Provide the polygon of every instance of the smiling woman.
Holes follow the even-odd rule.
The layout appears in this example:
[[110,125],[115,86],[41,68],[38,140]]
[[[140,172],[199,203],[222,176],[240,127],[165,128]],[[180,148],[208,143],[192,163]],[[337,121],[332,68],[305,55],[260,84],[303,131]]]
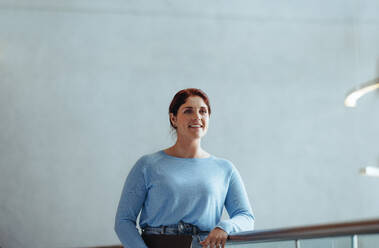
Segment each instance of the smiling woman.
[[[174,97],[169,108],[169,118],[171,126],[177,133],[177,139],[174,145],[166,149],[150,154],[142,156],[133,167],[126,180],[121,197],[116,215],[115,230],[123,245],[128,248],[190,247],[194,248],[207,247],[224,247],[229,234],[236,232],[252,230],[254,226],[254,216],[242,180],[238,171],[230,161],[213,156],[201,148],[201,138],[205,136],[208,130],[211,111],[208,97],[204,92],[198,89],[191,88],[179,91]],[[221,220],[222,212],[224,205],[230,216],[230,220]],[[142,208],[139,224],[142,230],[142,237],[136,228],[136,219]]]

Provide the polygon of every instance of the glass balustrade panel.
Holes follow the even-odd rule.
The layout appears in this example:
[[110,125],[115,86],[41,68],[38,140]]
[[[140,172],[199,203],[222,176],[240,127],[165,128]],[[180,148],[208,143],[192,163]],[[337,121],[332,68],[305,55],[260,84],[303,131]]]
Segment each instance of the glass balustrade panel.
[[368,235],[358,235],[358,248],[378,248],[379,246],[379,234],[372,234]]
[[345,236],[341,237],[332,237],[313,239],[309,239],[301,240],[299,241],[300,245],[300,248],[351,248],[352,246],[352,237],[350,236]]
[[[342,237],[332,237],[313,239],[309,239],[299,240],[299,248],[353,248],[353,241],[352,236],[344,236]],[[241,243],[243,242],[236,243],[228,242],[225,247],[232,248],[296,248],[296,243],[293,239],[293,241],[264,242],[255,242],[251,243],[247,242]],[[379,248],[379,234],[371,234],[367,235],[358,235],[358,246],[355,248]]]
[[294,248],[296,247],[295,242],[295,241],[279,241],[277,242],[269,242],[251,243],[226,243],[228,244],[224,247],[233,248]]

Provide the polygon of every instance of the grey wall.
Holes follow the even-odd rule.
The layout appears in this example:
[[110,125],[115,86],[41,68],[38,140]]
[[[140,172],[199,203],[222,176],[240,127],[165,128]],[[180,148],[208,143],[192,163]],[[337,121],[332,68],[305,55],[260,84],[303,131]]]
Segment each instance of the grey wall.
[[379,180],[358,175],[359,168],[369,165],[379,165],[379,104],[378,93],[371,93],[359,101],[357,109],[348,109],[343,106],[344,97],[353,87],[379,77],[379,2],[374,0],[355,1],[284,1],[280,2],[256,1],[128,1],[72,0],[52,1],[0,0],[0,247],[73,247],[118,244],[118,240],[113,230],[114,217],[124,180],[133,164],[141,155],[168,147],[173,143],[169,130],[167,111],[170,100],[177,91],[187,87],[199,87],[210,95],[213,110],[209,132],[203,142],[203,147],[214,155],[230,159],[240,170],[256,215],[258,229],[372,218],[379,216]]

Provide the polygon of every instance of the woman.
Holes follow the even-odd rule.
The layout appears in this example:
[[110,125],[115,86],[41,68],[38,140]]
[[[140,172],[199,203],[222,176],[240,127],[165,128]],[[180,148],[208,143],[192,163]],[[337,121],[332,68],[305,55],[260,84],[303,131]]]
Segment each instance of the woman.
[[[174,97],[169,108],[169,117],[170,123],[177,135],[177,141],[172,147],[150,154],[141,157],[130,171],[125,183],[116,215],[115,230],[124,247],[129,248],[164,248],[173,247],[178,248],[191,247],[195,248],[200,247],[224,247],[227,238],[230,233],[254,229],[254,218],[244,186],[238,171],[230,161],[213,156],[201,148],[201,139],[207,132],[211,110],[207,95],[199,89],[190,88],[179,91]],[[231,218],[227,220],[220,220],[224,204]],[[142,232],[142,238],[136,227],[136,220],[141,208],[140,225]]]

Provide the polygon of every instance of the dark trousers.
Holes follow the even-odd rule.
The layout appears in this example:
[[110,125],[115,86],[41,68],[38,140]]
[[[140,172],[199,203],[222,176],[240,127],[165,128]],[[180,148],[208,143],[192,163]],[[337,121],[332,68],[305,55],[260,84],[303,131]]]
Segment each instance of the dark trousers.
[[144,234],[143,232],[142,237],[146,245],[150,248],[189,248],[191,247],[192,239],[192,235],[176,235],[154,234]]

